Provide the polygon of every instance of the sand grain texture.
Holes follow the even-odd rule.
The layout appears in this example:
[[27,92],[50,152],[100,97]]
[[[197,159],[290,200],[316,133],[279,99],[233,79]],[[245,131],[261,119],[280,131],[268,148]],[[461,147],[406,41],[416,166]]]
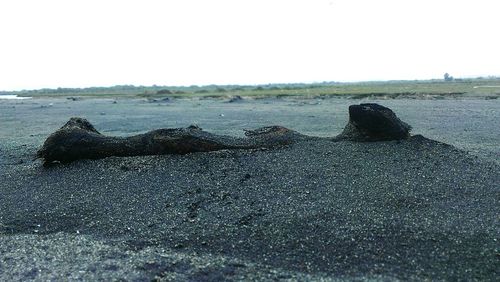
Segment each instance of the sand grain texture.
[[152,103],[140,100],[126,99],[117,101],[90,99],[72,101],[64,99],[34,99],[27,101],[1,101],[0,106],[0,281],[65,280],[198,281],[240,280],[249,281],[273,281],[432,280],[470,280],[493,281],[499,277],[499,195],[500,171],[497,121],[500,111],[499,102],[488,100],[442,100],[438,101],[402,100],[375,101],[390,107],[419,134],[451,144],[455,147],[417,136],[407,140],[366,143],[332,142],[325,139],[303,140],[292,145],[269,149],[231,150],[160,156],[112,157],[99,160],[80,160],[66,165],[43,168],[41,161],[31,160],[45,139],[72,116],[81,116],[93,121],[104,134],[116,136],[128,136],[159,128],[174,128],[197,124],[213,133],[241,137],[242,131],[278,123],[308,135],[325,137],[340,133],[347,121],[346,107],[353,102],[345,99],[268,99],[230,103],[213,100],[174,100],[168,103]]
[[[150,156],[78,161],[67,165],[44,169],[37,163],[16,166],[1,172],[0,196],[3,203],[0,208],[0,240],[11,241],[19,237],[17,247],[21,248],[28,240],[26,234],[44,235],[79,234],[120,250],[110,255],[90,254],[89,264],[80,264],[85,277],[122,277],[128,273],[144,278],[193,275],[204,270],[190,267],[183,272],[171,267],[137,269],[142,260],[137,258],[137,265],[129,260],[136,254],[150,256],[155,265],[171,265],[172,261],[150,253],[167,251],[179,256],[215,256],[248,264],[252,279],[266,280],[269,268],[288,277],[316,280],[325,277],[339,279],[370,278],[391,279],[465,279],[494,280],[498,275],[498,199],[499,168],[497,164],[478,159],[451,146],[414,135],[410,140],[368,143],[334,142],[324,140],[306,141],[280,148],[260,150],[230,150],[182,155]],[[0,277],[11,278],[8,269],[23,262],[18,251],[11,249],[8,256],[3,255]],[[248,279],[245,266],[224,274],[222,261],[211,278]],[[59,273],[54,261],[47,261],[45,267],[59,278],[74,271],[63,267]],[[103,266],[109,258],[121,269],[113,276],[113,271]],[[30,272],[33,277],[43,278],[44,272]],[[60,248],[72,243],[63,239]]]

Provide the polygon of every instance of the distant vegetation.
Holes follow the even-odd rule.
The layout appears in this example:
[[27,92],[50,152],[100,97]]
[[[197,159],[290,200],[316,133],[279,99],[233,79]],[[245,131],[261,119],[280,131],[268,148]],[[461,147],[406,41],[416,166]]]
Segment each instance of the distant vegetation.
[[449,73],[445,73],[444,76],[444,80],[447,81],[452,81],[454,80],[453,75],[452,77]]
[[142,97],[147,98],[170,97],[178,98],[209,97],[227,97],[242,96],[259,98],[266,97],[305,96],[309,97],[335,95],[344,95],[361,97],[385,95],[394,96],[403,95],[407,96],[416,95],[464,95],[487,95],[500,96],[500,77],[494,77],[464,79],[454,78],[445,73],[444,79],[404,81],[363,82],[349,83],[327,82],[308,84],[301,83],[283,84],[248,85],[165,86],[145,86],[123,85],[110,87],[66,88],[31,90],[8,92],[4,91],[0,94],[7,94],[36,97],[70,97],[75,96],[88,97],[125,98]]

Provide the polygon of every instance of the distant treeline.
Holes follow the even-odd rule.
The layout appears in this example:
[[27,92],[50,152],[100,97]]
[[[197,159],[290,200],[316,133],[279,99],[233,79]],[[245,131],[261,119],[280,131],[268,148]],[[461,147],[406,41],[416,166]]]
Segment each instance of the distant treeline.
[[0,91],[0,94],[27,94],[31,95],[42,94],[95,94],[151,94],[156,93],[171,94],[194,93],[226,92],[230,91],[233,92],[237,91],[280,90],[278,89],[288,90],[323,87],[337,84],[337,82],[322,82],[320,83],[300,83],[278,84],[252,85],[208,85],[200,86],[196,85],[188,86],[161,86],[157,85],[147,86],[119,85],[108,87],[69,88],[59,88],[51,89],[47,88],[35,90],[7,91]]
[[10,91],[0,91],[0,95],[5,94],[27,96],[46,95],[83,95],[87,94],[102,95],[136,95],[173,94],[180,95],[184,94],[213,93],[255,91],[279,91],[309,89],[331,87],[344,87],[369,86],[407,84],[411,84],[456,83],[468,83],[492,81],[496,82],[500,81],[500,77],[489,76],[487,77],[467,78],[465,79],[455,78],[452,82],[441,79],[423,80],[414,80],[410,81],[406,80],[382,81],[350,82],[340,82],[328,81],[317,83],[285,83],[252,85],[209,85],[199,86],[195,85],[189,86],[163,86],[157,85],[147,86],[119,85],[107,87],[69,88],[44,89],[32,90]]

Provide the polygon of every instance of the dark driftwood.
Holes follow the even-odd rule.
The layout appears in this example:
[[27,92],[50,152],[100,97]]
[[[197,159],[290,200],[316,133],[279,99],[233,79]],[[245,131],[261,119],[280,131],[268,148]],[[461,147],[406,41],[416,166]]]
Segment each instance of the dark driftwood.
[[[112,137],[103,135],[96,130],[93,125],[83,118],[71,118],[64,126],[49,136],[37,154],[37,158],[43,158],[45,166],[57,162],[66,163],[80,159],[97,159],[112,156],[127,156],[173,154],[184,154],[194,152],[205,152],[226,149],[253,149],[266,147],[268,148],[290,144],[298,141],[316,139],[320,137],[307,136],[280,126],[271,126],[245,132],[246,138],[239,138],[209,133],[196,126],[190,126],[186,128],[160,129],[129,137]],[[408,138],[410,127],[405,123],[398,119],[394,113],[389,109],[376,104],[362,104],[349,107],[350,119],[344,130],[339,136],[325,139],[336,141],[346,140],[357,141],[373,141],[403,139]]]
[[365,103],[367,104],[353,105],[349,106],[349,121],[342,133],[334,138],[338,140],[365,141],[369,142],[378,141],[382,141],[406,139],[410,137],[411,126],[399,119],[391,109],[374,103]]
[[96,159],[114,156],[158,155],[167,154],[184,154],[194,152],[205,152],[226,149],[250,149],[266,147],[272,147],[289,144],[297,140],[308,138],[312,138],[280,126],[266,127],[246,132],[246,138],[239,138],[209,133],[196,126],[190,126],[186,128],[162,129],[154,130],[146,133],[128,137],[113,137],[102,135],[86,119],[73,117],[64,126],[49,136],[36,156],[44,159],[45,164],[56,162],[67,163],[79,159]]

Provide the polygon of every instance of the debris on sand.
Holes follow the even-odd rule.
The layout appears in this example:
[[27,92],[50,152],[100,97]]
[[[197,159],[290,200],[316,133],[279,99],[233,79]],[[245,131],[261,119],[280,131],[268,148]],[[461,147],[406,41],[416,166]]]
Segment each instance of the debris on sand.
[[[281,126],[269,126],[246,132],[246,138],[240,138],[209,133],[196,126],[190,126],[186,128],[175,128],[154,130],[146,133],[128,137],[117,137],[105,136],[100,133],[86,119],[74,117],[70,119],[64,126],[49,136],[37,154],[37,158],[43,158],[45,166],[55,162],[67,163],[79,159],[98,159],[113,156],[129,156],[148,155],[181,154],[214,151],[226,149],[246,149],[269,148],[291,144],[299,141],[319,139],[320,137],[307,136]],[[362,104],[349,106],[349,121],[344,130],[339,136],[325,139],[336,141],[368,141],[397,140],[409,138],[410,126],[403,122],[388,108],[375,104]]]
[[367,104],[353,105],[349,106],[349,121],[342,133],[336,138],[357,141],[379,141],[404,139],[408,138],[410,135],[411,126],[400,120],[391,109],[374,103],[365,103]]
[[230,100],[226,101],[229,103],[241,102],[244,101],[244,98],[239,95],[237,95],[232,97],[231,96]]

